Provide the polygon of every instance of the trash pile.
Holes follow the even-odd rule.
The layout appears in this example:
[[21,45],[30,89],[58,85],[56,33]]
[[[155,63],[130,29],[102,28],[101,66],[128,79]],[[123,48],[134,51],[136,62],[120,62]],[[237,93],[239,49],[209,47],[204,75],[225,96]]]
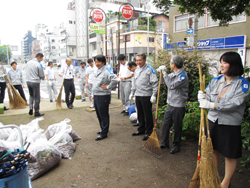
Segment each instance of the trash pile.
[[[75,151],[76,147],[74,141],[81,139],[81,137],[73,130],[71,125],[68,124],[71,120],[67,118],[59,123],[53,124],[49,126],[45,132],[39,126],[39,122],[45,119],[42,117],[33,120],[29,123],[25,125],[20,125],[19,128],[21,129],[23,142],[24,147],[30,154],[28,161],[28,174],[30,179],[33,180],[37,178],[60,162],[61,158],[71,159]],[[20,143],[18,139],[18,129],[5,128],[7,129],[1,129],[0,134],[0,151],[7,150],[14,150],[20,147]],[[0,122],[0,127],[5,125]]]

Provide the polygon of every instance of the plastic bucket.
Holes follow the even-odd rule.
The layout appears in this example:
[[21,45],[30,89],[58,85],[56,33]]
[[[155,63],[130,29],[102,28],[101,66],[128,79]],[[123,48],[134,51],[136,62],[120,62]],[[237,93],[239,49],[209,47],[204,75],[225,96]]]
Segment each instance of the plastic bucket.
[[28,188],[29,186],[29,180],[27,170],[27,165],[25,169],[20,172],[16,174],[6,178],[0,179],[0,188]]

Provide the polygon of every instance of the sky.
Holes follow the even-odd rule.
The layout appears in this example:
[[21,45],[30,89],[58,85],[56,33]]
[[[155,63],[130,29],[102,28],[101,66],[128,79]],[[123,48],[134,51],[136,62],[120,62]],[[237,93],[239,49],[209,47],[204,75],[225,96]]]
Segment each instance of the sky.
[[11,45],[18,45],[19,51],[14,53],[21,54],[20,49],[21,45],[21,41],[26,33],[30,30],[32,31],[32,36],[35,37],[35,28],[36,24],[41,23],[50,26],[59,26],[60,23],[63,22],[65,12],[67,9],[68,2],[72,2],[69,0],[0,0],[0,11],[1,15],[0,30],[0,34],[1,46],[6,44]]
[[[17,45],[19,52],[11,52],[15,55],[21,55],[21,42],[25,34],[30,30],[32,31],[32,36],[35,37],[35,27],[38,23],[47,25],[51,27],[57,26],[65,20],[65,13],[67,9],[68,5],[72,0],[0,0],[0,11],[1,15],[0,28],[0,35],[1,45]],[[114,4],[106,6],[110,9]],[[152,5],[150,9],[154,9]]]

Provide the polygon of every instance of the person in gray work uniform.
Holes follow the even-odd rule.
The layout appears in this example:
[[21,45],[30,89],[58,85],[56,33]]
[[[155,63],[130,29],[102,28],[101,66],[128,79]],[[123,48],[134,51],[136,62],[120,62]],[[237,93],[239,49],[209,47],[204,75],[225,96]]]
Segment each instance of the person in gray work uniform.
[[85,65],[86,67],[86,62],[81,62],[80,66],[75,70],[75,75],[78,79],[79,85],[80,87],[82,100],[81,100],[82,102],[86,101],[85,97],[85,93],[86,77],[86,70]]
[[57,100],[58,92],[56,86],[56,78],[54,72],[54,68],[53,70],[54,65],[53,62],[49,62],[48,65],[48,67],[46,67],[45,74],[47,81],[47,87],[49,94],[50,102],[53,102],[52,92],[53,90],[55,101]]
[[230,182],[236,168],[237,158],[241,158],[242,154],[241,131],[241,125],[244,113],[245,107],[245,103],[249,95],[249,82],[244,78],[240,76],[243,75],[244,71],[240,55],[236,52],[225,52],[220,58],[220,67],[222,75],[218,77],[212,78],[208,85],[206,89],[206,94],[199,90],[198,97],[199,102],[201,108],[210,109],[208,115],[210,133],[212,141],[213,147],[213,153],[215,161],[217,167],[219,160],[219,153],[225,157],[225,176],[221,184],[221,188],[226,188],[230,187]]
[[138,66],[134,73],[134,82],[131,90],[130,99],[135,95],[135,100],[137,109],[137,113],[139,122],[139,126],[137,130],[137,132],[132,133],[132,136],[135,136],[145,134],[142,140],[146,141],[149,137],[151,134],[153,130],[153,124],[152,107],[152,103],[154,103],[156,99],[157,92],[158,86],[158,80],[154,69],[150,66],[146,64],[146,55],[142,53],[143,54],[137,54],[136,59]]
[[183,118],[185,114],[185,107],[188,96],[188,87],[189,83],[187,75],[182,69],[184,61],[182,57],[178,55],[173,55],[170,62],[170,67],[173,73],[167,74],[165,65],[160,66],[157,70],[158,72],[162,72],[164,81],[168,88],[167,103],[169,104],[165,112],[162,127],[162,141],[160,145],[161,148],[169,148],[169,130],[174,122],[174,136],[173,147],[169,153],[174,154],[180,151],[181,136],[182,130],[182,124]]
[[29,100],[29,104],[30,108],[29,115],[33,115],[33,104],[34,102],[35,115],[33,116],[37,117],[42,116],[45,114],[39,112],[40,106],[40,86],[41,78],[43,81],[45,77],[42,64],[40,63],[43,59],[44,55],[42,53],[38,53],[35,58],[27,63],[26,68],[26,77],[27,85],[29,92],[30,97]]
[[[6,68],[2,65],[1,64],[1,59],[0,62],[0,103],[4,103],[5,93],[6,86],[6,82],[5,77],[7,73],[6,72]],[[5,105],[4,108],[5,112],[7,110],[9,110]]]
[[[65,98],[66,103],[68,108],[71,109],[73,108],[73,104],[75,96],[75,92],[74,77],[74,72],[73,65],[71,65],[71,59],[69,58],[66,59],[66,64],[61,67],[61,72],[60,70],[59,76],[63,77],[64,78],[64,82]],[[71,92],[71,98],[69,101],[69,96]]]
[[94,64],[93,59],[88,59],[88,64],[89,66],[86,70],[86,86],[89,99],[91,102],[90,108],[93,108],[94,106],[93,100],[92,102],[91,100],[92,89],[94,77],[96,73],[97,69]]
[[[21,97],[26,101],[26,105],[29,106],[29,104],[27,102],[23,89],[25,87],[23,83],[22,71],[19,69],[17,69],[17,64],[15,61],[11,63],[11,65],[12,69],[10,71],[9,69],[8,75],[9,79],[12,84],[18,91]],[[10,89],[10,88],[11,87],[7,88]]]
[[118,57],[118,61],[120,64],[119,79],[120,77],[120,89],[122,102],[123,106],[123,111],[120,113],[124,116],[129,116],[129,114],[128,109],[131,103],[129,96],[131,92],[132,82],[132,78],[134,74],[134,73],[129,70],[127,66],[128,62],[126,61],[126,57],[122,54],[121,53]]
[[115,87],[118,83],[118,79],[116,75],[107,67],[106,66],[106,61],[105,56],[101,55],[97,55],[94,59],[97,69],[98,69],[94,77],[93,85],[92,90],[92,96],[91,100],[93,101],[94,99],[94,105],[99,122],[101,130],[96,133],[100,135],[94,140],[101,140],[107,138],[107,134],[109,130],[109,122],[110,124],[109,115],[109,108],[111,92],[111,88]]

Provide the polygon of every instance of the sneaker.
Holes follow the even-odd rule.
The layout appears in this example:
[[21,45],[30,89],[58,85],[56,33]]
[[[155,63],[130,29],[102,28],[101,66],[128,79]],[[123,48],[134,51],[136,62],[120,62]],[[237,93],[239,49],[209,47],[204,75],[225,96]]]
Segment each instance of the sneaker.
[[53,102],[53,100],[50,100],[50,102]]
[[86,99],[82,99],[81,102],[84,102],[85,100]]
[[90,108],[93,108],[95,106],[92,104],[91,103]]

